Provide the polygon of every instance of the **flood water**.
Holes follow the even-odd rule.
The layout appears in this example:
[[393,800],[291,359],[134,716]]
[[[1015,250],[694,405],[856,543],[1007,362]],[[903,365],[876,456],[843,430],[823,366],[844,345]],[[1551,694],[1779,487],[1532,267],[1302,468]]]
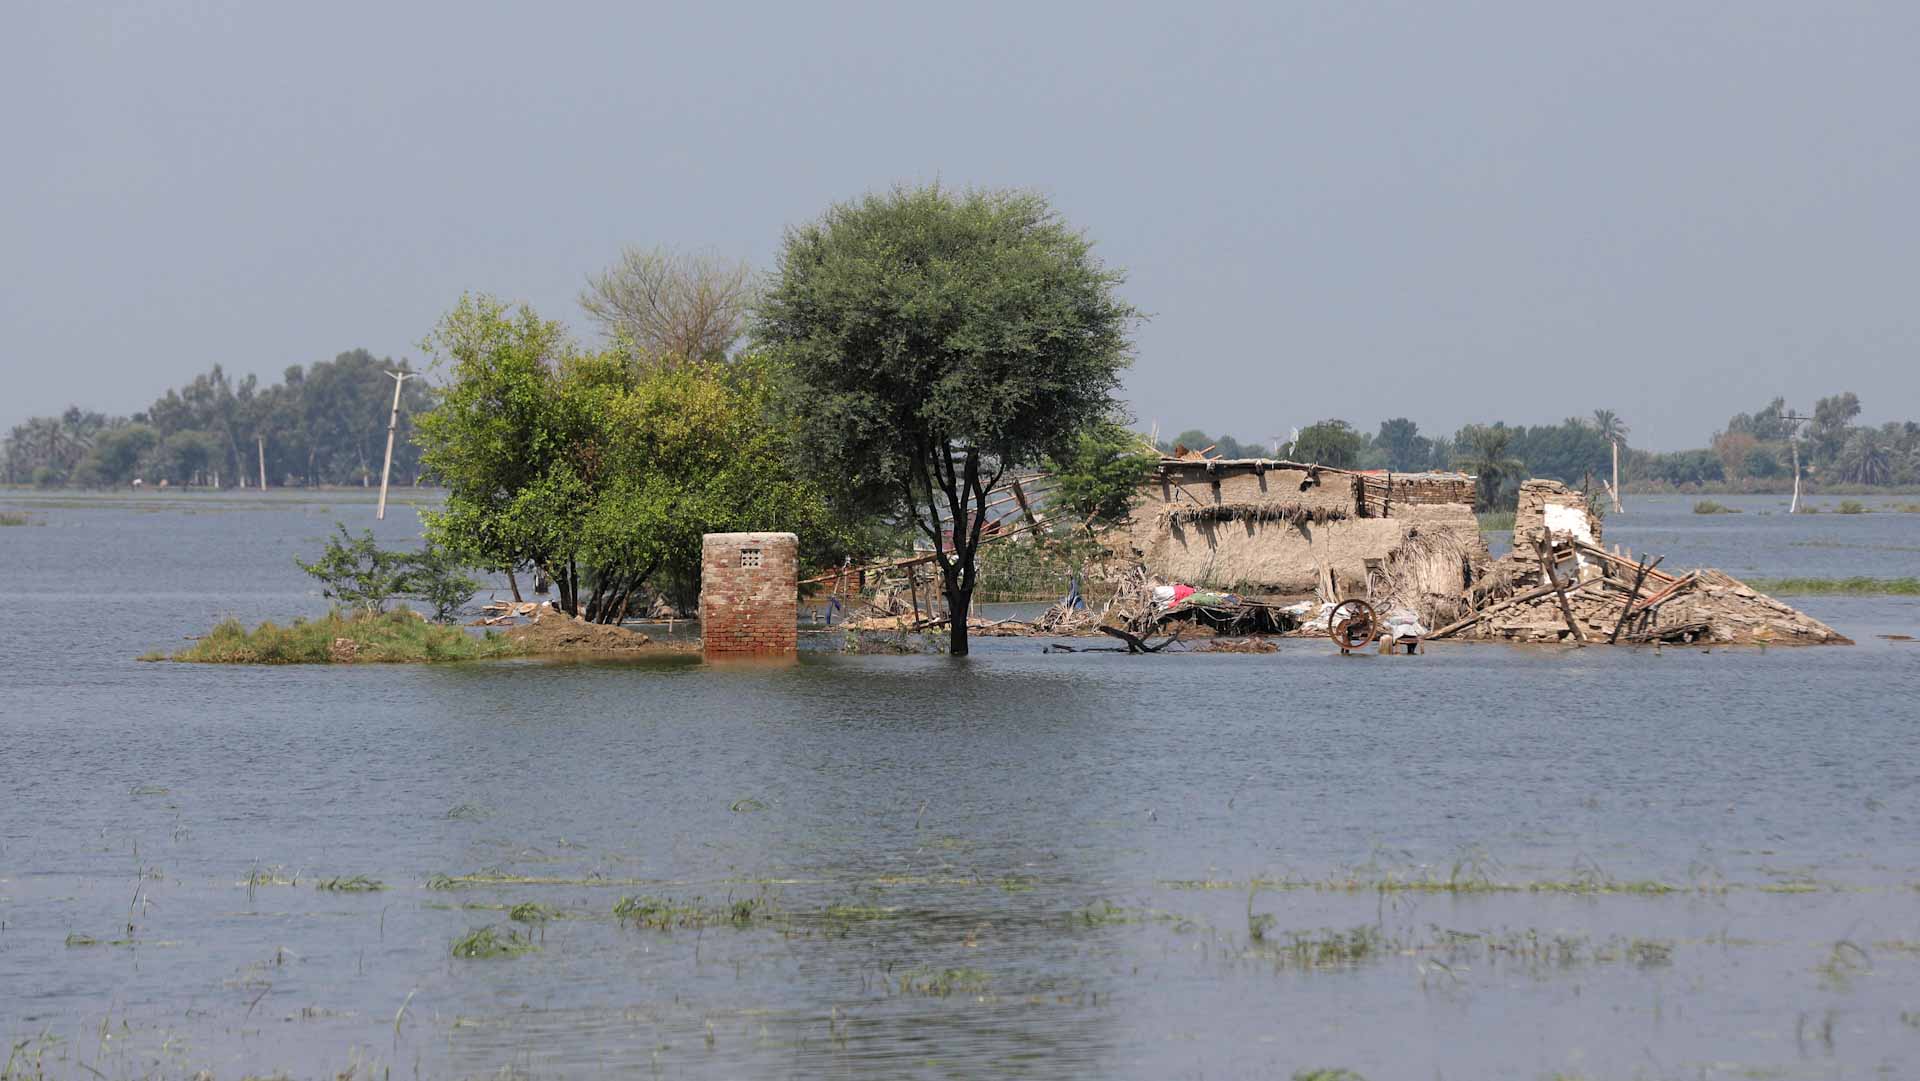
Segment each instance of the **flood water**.
[[[0,587],[11,625],[0,700],[0,1024],[13,1076],[469,1076],[1278,1078],[1337,1067],[1367,1078],[1845,1078],[1920,1076],[1920,645],[1875,636],[1920,633],[1920,597],[1793,598],[1860,644],[1811,650],[1571,649],[1437,643],[1421,658],[1339,657],[1325,641],[1288,641],[1273,655],[1059,655],[1030,639],[983,639],[969,659],[807,653],[792,667],[710,667],[688,657],[639,663],[251,668],[138,663],[229,614],[251,621],[325,611],[292,557],[314,553],[336,520],[373,527],[371,501],[355,495],[0,495],[0,509],[30,510],[37,524],[0,529]],[[1781,499],[1748,499],[1742,515],[1694,517],[1690,499],[1637,500],[1607,523],[1607,541],[1744,576],[1920,574],[1920,514],[1786,517]],[[530,950],[491,958],[454,957],[454,943],[482,927]],[[405,497],[375,532],[396,546],[418,538],[417,513]],[[357,875],[385,886],[365,893],[316,888]]]

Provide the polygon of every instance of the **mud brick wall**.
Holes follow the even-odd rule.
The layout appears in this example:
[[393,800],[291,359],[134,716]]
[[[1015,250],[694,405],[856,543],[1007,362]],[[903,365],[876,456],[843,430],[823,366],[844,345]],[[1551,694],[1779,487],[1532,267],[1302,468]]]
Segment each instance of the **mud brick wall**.
[[792,655],[797,649],[797,536],[791,533],[749,532],[704,535],[700,603],[703,649],[706,655]]

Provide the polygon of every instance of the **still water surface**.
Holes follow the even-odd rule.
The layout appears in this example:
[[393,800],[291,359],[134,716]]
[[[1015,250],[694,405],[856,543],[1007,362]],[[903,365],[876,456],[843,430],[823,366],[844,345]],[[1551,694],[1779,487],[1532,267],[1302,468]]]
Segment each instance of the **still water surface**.
[[[1799,603],[1861,644],[1816,650],[1573,650],[1437,644],[1421,658],[1339,657],[1323,642],[1287,642],[1269,656],[1048,656],[1034,639],[984,640],[969,659],[808,654],[789,668],[710,667],[684,658],[635,663],[252,669],[135,663],[230,614],[252,621],[325,610],[293,563],[341,519],[398,546],[418,537],[411,506],[375,525],[368,501],[348,495],[77,497],[5,492],[0,507],[30,510],[41,524],[0,530],[0,586],[14,630],[0,686],[0,1037],[49,1076],[366,1075],[422,1076],[1269,1077],[1338,1066],[1370,1078],[1905,1077],[1920,1075],[1920,645],[1875,636],[1920,633],[1916,598],[1805,598]],[[1745,575],[1912,575],[1920,565],[1920,514],[1788,517],[1768,498],[1738,516],[1696,518],[1685,499],[1641,500],[1608,523],[1608,540]],[[486,925],[539,947],[511,958],[456,959],[453,942]],[[675,906],[668,930],[613,915],[627,896]],[[385,884],[378,892],[325,892],[316,883],[357,875]],[[553,918],[516,923],[509,911],[530,901]]]

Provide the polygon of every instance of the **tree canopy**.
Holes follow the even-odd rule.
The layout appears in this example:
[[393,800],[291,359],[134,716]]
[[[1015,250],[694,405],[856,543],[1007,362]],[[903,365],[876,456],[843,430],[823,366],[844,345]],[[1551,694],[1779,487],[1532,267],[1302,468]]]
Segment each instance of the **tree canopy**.
[[966,619],[976,578],[975,554],[986,516],[987,493],[1007,471],[1071,449],[1075,435],[1116,416],[1120,375],[1130,359],[1129,330],[1138,313],[1115,294],[1123,277],[1094,258],[1090,240],[1066,225],[1039,194],[1014,191],[954,192],[935,186],[896,189],[832,207],[818,220],[789,230],[756,322],[757,339],[792,366],[810,412],[809,443],[823,465],[863,502],[910,517],[931,545],[942,574],[955,655],[967,651]]

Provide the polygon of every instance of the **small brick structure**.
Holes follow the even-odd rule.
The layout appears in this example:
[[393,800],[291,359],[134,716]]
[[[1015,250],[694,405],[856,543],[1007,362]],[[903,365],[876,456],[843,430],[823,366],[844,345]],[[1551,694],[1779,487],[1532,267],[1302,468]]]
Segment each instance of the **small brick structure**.
[[708,533],[703,538],[700,608],[703,651],[706,656],[791,656],[797,651],[798,595],[797,535],[789,532]]

